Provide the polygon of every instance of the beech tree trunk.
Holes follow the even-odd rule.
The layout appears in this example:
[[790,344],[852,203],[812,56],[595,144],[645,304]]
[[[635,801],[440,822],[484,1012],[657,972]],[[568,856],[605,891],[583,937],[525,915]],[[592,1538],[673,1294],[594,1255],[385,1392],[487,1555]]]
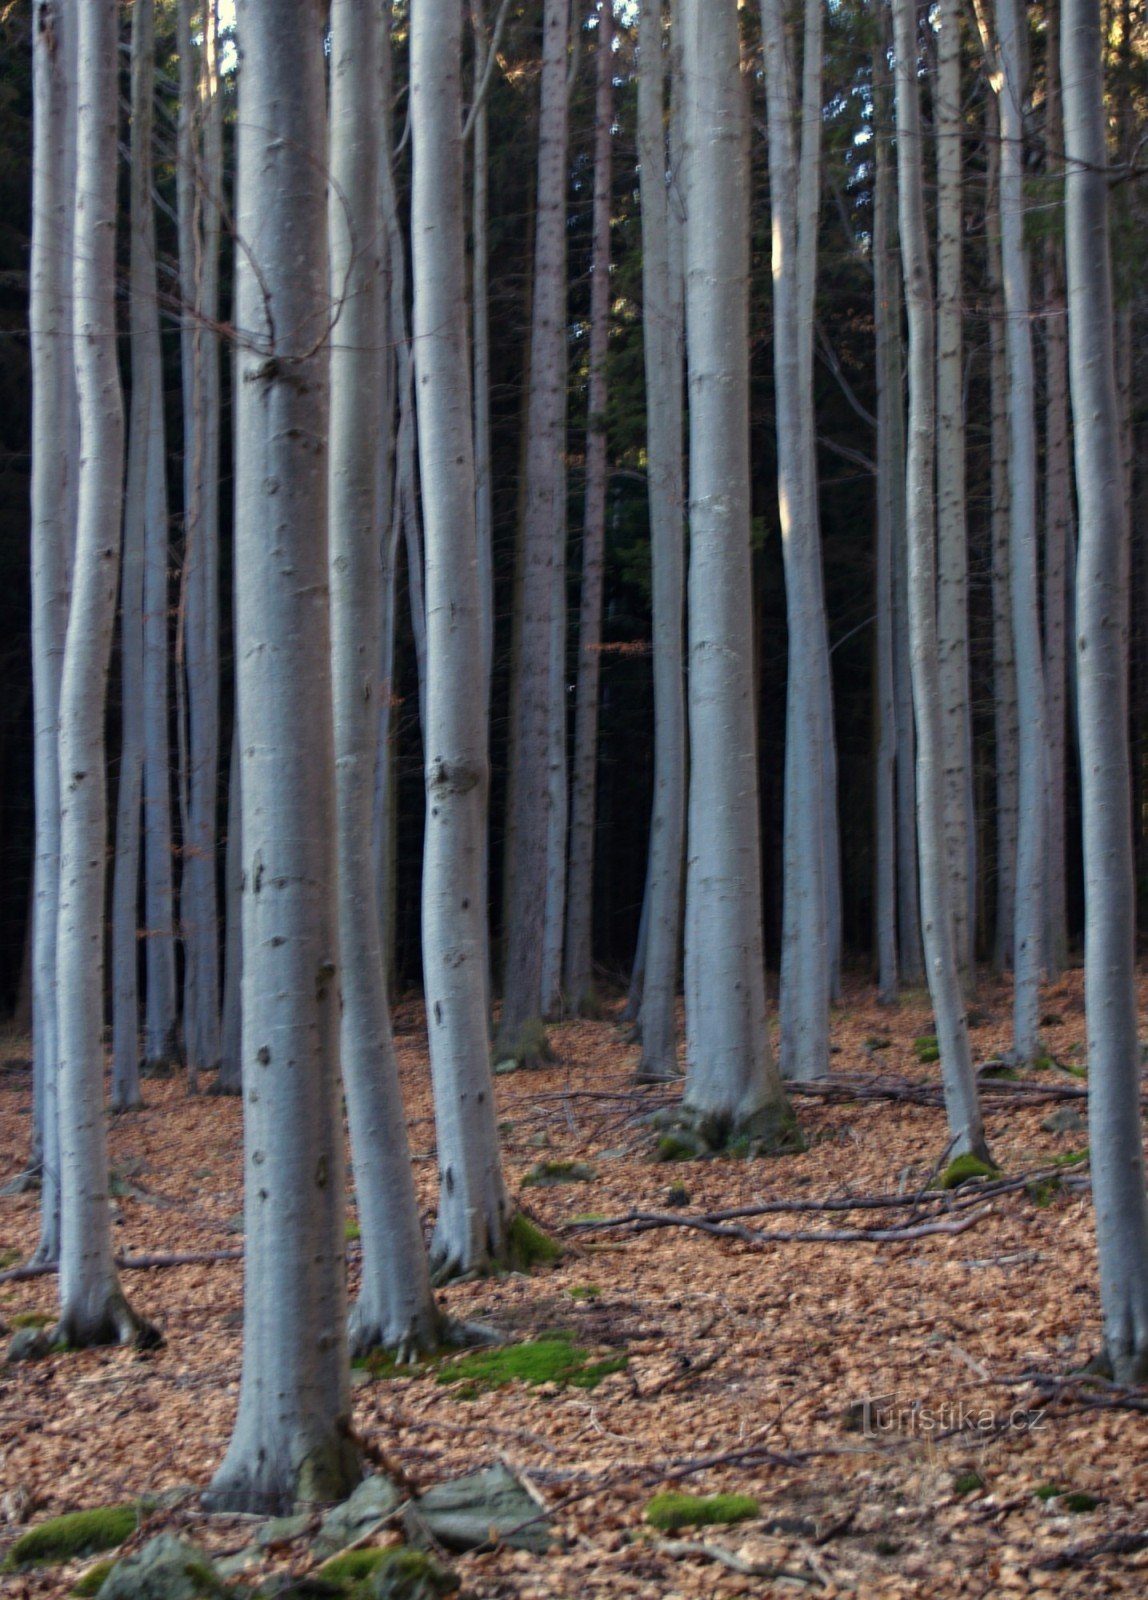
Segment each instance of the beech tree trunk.
[[1036,436],[1028,255],[1024,240],[1023,117],[1025,47],[1020,34],[1024,21],[1016,0],[997,0],[1000,41],[999,97],[1001,141],[1001,252],[1005,302],[1009,400],[1010,568],[1019,727],[1018,833],[1013,954],[1014,976],[1014,1051],[1018,1061],[1029,1062],[1039,1056],[1040,988],[1043,950],[1046,778],[1045,720],[1036,533]]
[[[831,955],[828,876],[831,870],[825,817],[828,743],[832,741],[828,646],[821,566],[816,434],[813,404],[813,319],[820,182],[821,0],[807,0],[801,89],[799,98],[781,0],[763,0],[762,16],[768,113],[770,185],[773,239],[773,339],[777,426],[779,512],[786,579],[789,650],[785,760],[784,900],[780,1008],[781,1030],[780,1063],[783,1076],[806,1081],[823,1076],[829,1069],[828,1015]],[[800,151],[794,128],[800,127]]]
[[41,1232],[33,1261],[50,1265],[58,1259],[60,1242],[59,1047],[57,945],[60,880],[60,684],[69,609],[77,490],[76,405],[71,288],[75,213],[76,21],[73,11],[59,0],[40,0],[33,32],[33,189],[30,273],[30,346],[32,381],[31,535],[32,645],[35,824],[32,951],[33,1063],[39,1150],[32,1155],[41,1175]]
[[239,87],[237,231],[246,248],[238,252],[236,324],[243,332],[238,365],[236,594],[237,677],[244,867],[243,1057],[245,1129],[245,1299],[243,1358],[238,1413],[229,1450],[205,1500],[214,1509],[271,1512],[343,1498],[359,1475],[349,1428],[342,1140],[339,1113],[339,947],[336,908],[335,810],[328,584],[327,452],[329,332],[324,6],[321,0],[240,1],[237,14],[244,55]]
[[[643,907],[645,937],[638,940],[643,972],[639,1015],[642,1051],[639,1074],[644,1081],[675,1077],[677,1065],[675,1005],[680,967],[687,764],[683,640],[684,587],[685,583],[683,433],[684,316],[680,195],[672,194],[666,178],[673,165],[667,159],[661,0],[643,0],[639,28],[638,141],[640,167],[643,267],[643,334],[646,387],[648,475],[653,599],[654,697],[654,800],[649,849],[648,884]],[[681,73],[675,72],[672,93],[679,98]]]
[[913,0],[893,0],[899,219],[909,333],[909,409],[906,499],[909,561],[908,595],[912,656],[912,679],[917,738],[917,819],[923,931],[928,982],[934,1010],[947,1115],[954,1151],[987,1157],[954,942],[950,876],[944,847],[943,742],[937,641],[935,521],[933,491],[935,435],[934,305],[928,252],[918,91],[916,10]]
[[[514,776],[507,827],[503,1003],[495,1050],[496,1060],[529,1061],[537,1057],[539,1045],[544,994],[546,930],[551,929],[549,976],[554,978],[554,811],[565,804],[565,763],[556,782],[555,629],[564,628],[565,558],[564,452],[566,361],[565,213],[567,117],[567,58],[570,0],[545,0],[532,325],[527,422],[520,630],[512,744]],[[560,619],[554,616],[557,594],[563,596]]]
[[713,1143],[742,1130],[772,1142],[786,1138],[792,1117],[769,1047],[762,945],[760,853],[749,540],[748,111],[740,70],[737,10],[734,0],[682,0],[686,186],[686,307],[690,408],[689,728],[691,749],[687,867],[686,956],[687,1075],[683,1107]]
[[107,811],[104,721],[115,611],[121,534],[124,422],[116,346],[115,269],[118,131],[118,7],[114,0],[91,0],[78,10],[77,56],[76,199],[72,285],[80,454],[75,561],[59,701],[60,871],[57,946],[61,1224],[59,1287],[61,1313],[55,1339],[74,1346],[131,1341],[144,1330],[120,1289],[112,1248],[103,1085],[104,907],[106,875]]
[[605,0],[598,11],[594,179],[587,441],[574,750],[572,783],[563,985],[568,1005],[577,1016],[596,1013],[592,963],[592,925],[601,635],[608,472],[606,420],[607,388],[607,357],[610,316],[610,233],[612,186],[613,86],[614,71],[612,0]]
[[411,96],[414,161],[412,204],[415,351],[421,472],[426,532],[427,662],[426,788],[427,806],[422,902],[423,961],[440,1171],[439,1210],[431,1258],[439,1278],[478,1270],[504,1257],[510,1202],[502,1175],[487,1030],[485,860],[488,772],[485,683],[474,667],[482,648],[482,607],[479,576],[467,317],[461,114],[461,0],[415,0],[412,12]]
[[331,402],[329,467],[331,615],[339,923],[342,958],[341,1054],[363,1254],[360,1291],[350,1317],[351,1350],[362,1353],[379,1346],[405,1353],[434,1344],[438,1326],[411,1167],[404,1110],[394,1052],[372,860],[371,818],[377,755],[379,678],[378,625],[382,602],[378,446],[383,427],[380,346],[386,341],[386,305],[380,256],[385,234],[379,202],[378,158],[382,118],[379,29],[385,24],[380,0],[333,0],[330,27],[330,298],[340,309],[330,357]]
[[944,788],[946,848],[951,876],[956,952],[966,990],[975,988],[975,819],[973,802],[968,620],[968,554],[966,512],[962,289],[963,193],[960,0],[941,0],[935,111],[937,154],[937,441],[938,645],[944,741]]
[[1148,1214],[1140,1126],[1133,855],[1127,709],[1128,598],[1124,575],[1128,534],[1121,477],[1108,211],[1108,163],[1098,0],[1062,0],[1062,57],[1066,170],[1066,225],[1069,347],[1079,525],[1076,613],[1086,901],[1086,1005],[1088,1032],[1090,1138],[1105,1354],[1118,1383],[1143,1383],[1148,1376]]

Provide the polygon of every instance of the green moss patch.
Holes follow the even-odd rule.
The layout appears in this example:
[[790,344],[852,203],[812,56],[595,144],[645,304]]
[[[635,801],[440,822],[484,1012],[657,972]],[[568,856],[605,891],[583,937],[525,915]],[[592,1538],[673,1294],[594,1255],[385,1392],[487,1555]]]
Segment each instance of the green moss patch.
[[124,1504],[64,1514],[31,1528],[13,1544],[4,1565],[6,1570],[15,1570],[22,1566],[58,1564],[119,1547],[139,1526],[140,1508],[135,1504]]
[[521,1181],[523,1187],[552,1187],[568,1183],[577,1183],[591,1181],[597,1176],[595,1169],[587,1163],[571,1160],[539,1162],[525,1174]]
[[1043,1502],[1047,1502],[1057,1498],[1064,1492],[1063,1486],[1055,1483],[1045,1483],[1038,1486],[1034,1492],[1035,1496]]
[[956,1495],[963,1496],[979,1492],[984,1486],[984,1481],[980,1474],[974,1471],[970,1471],[959,1475],[954,1479],[953,1490]]
[[344,1238],[346,1242],[352,1242],[361,1239],[361,1228],[359,1222],[353,1219],[349,1219],[345,1222],[344,1233]]
[[1090,1149],[1086,1147],[1080,1151],[1068,1152],[1052,1157],[1052,1164],[1057,1167],[1070,1168],[1089,1162],[1090,1156]]
[[371,1582],[355,1593],[373,1600],[437,1600],[458,1590],[460,1581],[455,1574],[442,1566],[431,1555],[415,1549],[400,1546],[381,1552],[382,1559],[371,1576]]
[[109,1559],[97,1563],[81,1576],[71,1591],[72,1595],[82,1597],[96,1596],[115,1565],[115,1561]]
[[380,1549],[357,1549],[346,1551],[336,1556],[318,1569],[317,1576],[324,1581],[335,1583],[355,1583],[371,1576],[385,1560],[388,1552]]
[[680,1492],[666,1492],[652,1497],[645,1509],[645,1520],[651,1525],[664,1531],[675,1531],[686,1527],[728,1524],[746,1520],[758,1516],[760,1512],[759,1503],[750,1496],[735,1494],[719,1494],[711,1496],[695,1496]]
[[969,1181],[981,1178],[996,1178],[1001,1175],[998,1169],[971,1153],[963,1153],[955,1158],[936,1178],[931,1187],[942,1190],[951,1190],[959,1187]]
[[918,1060],[923,1063],[932,1063],[940,1060],[940,1050],[936,1035],[928,1034],[914,1038],[914,1050]]
[[9,1318],[10,1326],[14,1329],[39,1329],[51,1326],[54,1320],[52,1314],[39,1312],[18,1312]]
[[1059,1496],[1059,1503],[1062,1508],[1073,1514],[1084,1514],[1089,1513],[1097,1509],[1101,1502],[1098,1498],[1085,1492],[1070,1492]]
[[517,1380],[533,1387],[549,1383],[584,1389],[595,1388],[608,1374],[625,1369],[628,1358],[623,1354],[592,1361],[590,1352],[572,1342],[568,1335],[553,1335],[542,1339],[499,1348],[478,1350],[452,1362],[438,1373],[436,1381],[440,1384],[463,1382],[471,1396],[480,1392],[495,1390]]
[[583,1302],[600,1300],[602,1293],[601,1289],[598,1285],[571,1286],[567,1291],[570,1298],[575,1301]]
[[518,1212],[512,1217],[507,1230],[507,1264],[510,1270],[528,1272],[536,1265],[552,1264],[561,1258],[562,1250],[560,1245],[522,1213]]

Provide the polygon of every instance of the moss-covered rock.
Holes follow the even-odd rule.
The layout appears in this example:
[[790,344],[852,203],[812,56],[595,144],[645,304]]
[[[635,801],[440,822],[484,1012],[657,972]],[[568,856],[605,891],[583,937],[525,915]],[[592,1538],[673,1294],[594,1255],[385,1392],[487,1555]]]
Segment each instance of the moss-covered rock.
[[84,1572],[71,1590],[73,1596],[88,1597],[97,1595],[103,1584],[115,1565],[114,1559],[106,1559],[97,1563]]
[[628,1360],[624,1353],[593,1361],[590,1352],[574,1343],[568,1335],[561,1334],[538,1340],[471,1352],[441,1369],[435,1378],[439,1384],[466,1383],[473,1393],[495,1390],[517,1380],[533,1387],[548,1384],[589,1389],[597,1386],[605,1376],[624,1369]]
[[387,1552],[376,1547],[344,1551],[320,1567],[316,1576],[329,1583],[356,1584],[371,1576],[387,1556]]
[[521,1181],[523,1187],[554,1187],[559,1185],[592,1181],[597,1175],[595,1169],[587,1163],[572,1160],[540,1161],[526,1173]]
[[366,1534],[394,1512],[400,1504],[402,1496],[396,1485],[383,1474],[370,1476],[359,1484],[350,1496],[326,1517],[312,1545],[312,1551],[319,1558],[331,1557]]
[[797,1119],[787,1099],[768,1103],[749,1117],[737,1119],[718,1113],[700,1111],[683,1103],[659,1111],[650,1120],[659,1133],[653,1153],[654,1161],[681,1161],[725,1156],[734,1159],[754,1159],[766,1156],[801,1152],[806,1146]]
[[408,1540],[421,1546],[431,1542],[454,1551],[467,1551],[498,1541],[540,1554],[548,1548],[551,1536],[549,1519],[510,1471],[501,1463],[489,1469],[433,1486],[407,1507],[404,1518]]
[[552,1264],[561,1258],[562,1250],[560,1245],[520,1211],[511,1218],[507,1231],[506,1264],[510,1270],[529,1273],[534,1266]]
[[369,1579],[355,1593],[355,1600],[439,1600],[459,1589],[459,1578],[427,1553],[416,1549],[399,1547],[381,1553],[382,1559]]
[[997,1178],[1001,1176],[999,1169],[970,1152],[959,1154],[947,1165],[934,1181],[932,1187],[941,1190],[952,1190],[970,1181],[982,1178]]
[[647,1504],[644,1515],[648,1523],[664,1531],[675,1531],[685,1527],[730,1524],[756,1517],[760,1511],[759,1503],[750,1496],[735,1494],[719,1494],[711,1496],[696,1496],[681,1492],[665,1492],[653,1497]]
[[98,1592],[99,1600],[223,1600],[226,1591],[212,1562],[202,1550],[170,1533],[163,1533],[115,1564]]
[[60,1564],[118,1547],[138,1528],[141,1508],[131,1503],[67,1513],[34,1526],[15,1541],[4,1564],[8,1571],[25,1566]]

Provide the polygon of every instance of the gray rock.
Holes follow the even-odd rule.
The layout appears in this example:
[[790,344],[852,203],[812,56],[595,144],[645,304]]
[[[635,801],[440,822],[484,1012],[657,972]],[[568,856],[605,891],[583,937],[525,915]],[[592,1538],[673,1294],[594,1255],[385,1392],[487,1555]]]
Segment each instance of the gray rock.
[[500,1464],[492,1468],[432,1487],[407,1509],[403,1520],[411,1543],[425,1543],[427,1531],[448,1550],[465,1551],[498,1541],[540,1554],[547,1550],[551,1537],[549,1520],[511,1472]]
[[306,1512],[297,1515],[272,1518],[262,1525],[257,1533],[255,1543],[261,1548],[288,1542],[299,1537],[306,1532],[313,1522],[311,1518]]
[[1087,1118],[1077,1111],[1067,1107],[1062,1107],[1043,1120],[1040,1125],[1043,1131],[1051,1133],[1071,1133],[1087,1131]]
[[15,1331],[8,1345],[5,1358],[7,1364],[14,1364],[39,1359],[48,1354],[51,1348],[51,1336],[49,1330],[42,1328],[25,1327]]
[[169,1533],[164,1533],[151,1540],[139,1550],[117,1562],[98,1592],[98,1600],[216,1600],[225,1593],[217,1571],[203,1551]]
[[401,1501],[400,1491],[386,1476],[376,1475],[363,1480],[347,1500],[327,1516],[312,1546],[313,1553],[319,1557],[326,1558],[345,1548],[394,1511]]

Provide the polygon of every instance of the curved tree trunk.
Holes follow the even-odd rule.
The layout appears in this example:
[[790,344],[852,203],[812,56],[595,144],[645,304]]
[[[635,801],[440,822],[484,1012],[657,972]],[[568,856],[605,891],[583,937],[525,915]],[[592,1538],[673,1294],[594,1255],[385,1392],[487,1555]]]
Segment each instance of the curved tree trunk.
[[741,73],[735,0],[684,0],[681,9],[685,104],[686,225],[686,298],[690,407],[689,731],[691,748],[686,919],[686,1004],[688,1063],[683,1110],[697,1121],[711,1143],[743,1129],[771,1142],[787,1137],[792,1122],[787,1100],[770,1053],[764,979],[749,537],[748,118]]
[[350,1322],[352,1350],[364,1352],[377,1346],[405,1352],[434,1343],[438,1324],[421,1230],[392,1034],[372,863],[371,816],[377,754],[379,677],[378,624],[382,606],[377,454],[382,425],[380,344],[385,343],[387,304],[381,277],[382,217],[378,204],[378,161],[380,118],[379,30],[384,24],[379,0],[335,0],[331,13],[330,148],[331,184],[329,203],[331,299],[341,309],[331,348],[330,486],[330,563],[339,923],[343,963],[341,1053],[363,1253],[361,1284]]
[[60,784],[59,780],[60,682],[69,610],[78,452],[73,449],[76,405],[72,342],[71,272],[75,198],[75,17],[61,0],[41,0],[33,33],[33,181],[30,324],[32,407],[31,561],[35,807],[34,888],[32,943],[33,1050],[41,1180],[41,1231],[34,1261],[49,1264],[58,1260],[60,1237],[60,1185],[58,1093],[59,1060],[57,942],[60,877]]
[[1127,711],[1128,602],[1124,576],[1128,535],[1120,461],[1108,212],[1108,168],[1098,0],[1063,0],[1062,53],[1066,170],[1066,222],[1069,344],[1079,522],[1076,631],[1079,693],[1086,899],[1086,1003],[1088,1030],[1090,1139],[1105,1351],[1117,1382],[1141,1383],[1148,1379],[1148,1204],[1141,1142],[1134,917],[1135,874],[1130,822],[1131,806]]
[[591,302],[590,321],[588,409],[580,612],[563,985],[569,1007],[577,1016],[596,1013],[592,963],[592,925],[601,635],[608,472],[606,420],[607,364],[610,312],[610,244],[614,70],[612,0],[607,0],[598,13]]
[[238,365],[236,595],[237,676],[244,866],[243,1044],[245,1135],[245,1299],[243,1361],[237,1421],[227,1454],[206,1498],[212,1508],[267,1512],[343,1498],[359,1475],[349,1430],[342,1137],[339,1116],[339,982],[328,580],[327,463],[329,323],[324,34],[326,7],[318,0],[280,0],[273,10],[257,0],[239,0],[238,18],[244,53],[239,93],[237,230],[246,247],[238,256],[236,324],[244,332]]
[[116,345],[115,290],[115,229],[118,165],[118,7],[114,0],[90,0],[78,13],[76,203],[72,289],[75,324],[76,387],[80,430],[80,466],[75,565],[60,692],[60,884],[58,922],[59,1109],[61,1190],[60,1321],[55,1338],[76,1346],[133,1339],[142,1329],[121,1291],[112,1252],[103,1085],[104,912],[107,811],[104,721],[116,599],[121,530],[124,424]]
[[955,1151],[988,1155],[970,1052],[966,1017],[954,944],[951,886],[944,849],[943,746],[936,627],[936,566],[933,488],[935,374],[933,297],[928,255],[917,75],[916,9],[913,0],[893,0],[899,216],[909,332],[909,412],[906,499],[909,557],[908,593],[917,738],[917,806],[922,915],[926,966],[935,1018],[947,1115]]
[[414,164],[412,211],[414,318],[421,472],[425,508],[428,647],[426,758],[427,811],[422,904],[424,974],[441,1180],[433,1259],[439,1276],[480,1269],[504,1256],[510,1204],[502,1175],[487,1032],[486,909],[483,899],[488,770],[485,684],[473,667],[482,647],[482,611],[478,565],[467,317],[461,121],[461,0],[415,0],[412,15],[411,93]]

